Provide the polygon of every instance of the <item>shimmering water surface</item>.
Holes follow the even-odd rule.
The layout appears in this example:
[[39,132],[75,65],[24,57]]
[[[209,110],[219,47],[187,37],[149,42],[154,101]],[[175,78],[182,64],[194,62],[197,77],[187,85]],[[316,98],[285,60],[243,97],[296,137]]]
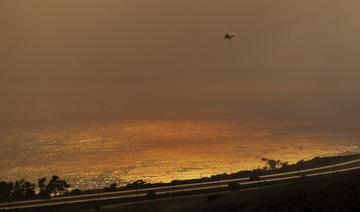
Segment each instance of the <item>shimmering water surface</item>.
[[103,186],[116,182],[121,184],[139,179],[143,179],[149,182],[167,182],[173,178],[180,179],[195,178],[220,173],[256,168],[264,165],[260,159],[266,157],[294,162],[301,159],[309,159],[316,156],[326,156],[359,152],[360,134],[357,129],[346,129],[322,127],[287,125],[246,124],[234,122],[173,121],[91,121],[93,122],[51,123],[1,127],[0,132],[0,180],[11,180],[23,178],[35,181],[38,177],[56,174],[68,180],[72,186],[87,189]]

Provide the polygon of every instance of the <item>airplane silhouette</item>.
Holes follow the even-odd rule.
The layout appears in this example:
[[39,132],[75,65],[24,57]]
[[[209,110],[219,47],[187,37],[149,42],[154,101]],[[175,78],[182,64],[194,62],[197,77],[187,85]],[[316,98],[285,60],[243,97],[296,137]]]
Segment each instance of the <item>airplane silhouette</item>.
[[225,33],[224,39],[230,40],[230,41],[238,34],[236,33],[227,33],[226,35]]

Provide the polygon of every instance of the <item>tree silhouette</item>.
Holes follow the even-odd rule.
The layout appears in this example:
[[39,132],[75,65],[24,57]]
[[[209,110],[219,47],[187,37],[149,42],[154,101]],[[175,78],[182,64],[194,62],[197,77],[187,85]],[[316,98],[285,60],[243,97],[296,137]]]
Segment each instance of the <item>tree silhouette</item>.
[[42,177],[44,178],[40,178],[38,181],[38,183],[39,195],[42,197],[47,197],[46,184],[47,179],[46,177]]
[[278,168],[282,165],[282,162],[279,160],[270,159],[266,158],[262,158],[261,160],[267,163],[268,166],[270,170],[274,170]]
[[286,161],[281,163],[281,168],[286,170],[287,169],[289,168],[289,163]]
[[23,199],[32,198],[34,195],[35,197],[35,191],[36,185],[27,181],[26,181],[23,179],[16,181],[13,187],[13,196],[17,199]]
[[68,191],[68,189],[70,186],[65,180],[61,180],[58,176],[54,175],[50,180],[47,186],[46,187],[46,191],[47,197],[58,196],[62,195]]
[[10,200],[12,191],[14,186],[12,182],[9,183],[2,181],[0,183],[0,201],[8,201]]

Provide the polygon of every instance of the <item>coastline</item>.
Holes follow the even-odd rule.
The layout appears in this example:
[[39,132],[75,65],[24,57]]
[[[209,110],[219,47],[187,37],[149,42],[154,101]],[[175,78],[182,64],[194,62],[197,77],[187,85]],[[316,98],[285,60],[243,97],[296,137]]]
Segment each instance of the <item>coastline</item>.
[[[340,164],[360,159],[360,154],[353,154],[351,155],[342,156],[322,157],[316,157],[310,160],[306,161],[302,160],[292,164],[285,162],[277,160],[262,158],[267,165],[262,168],[251,170],[244,170],[229,174],[224,173],[201,178],[185,180],[174,180],[168,183],[148,183],[140,179],[131,183],[129,183],[123,186],[119,186],[116,184],[112,184],[108,187],[101,189],[86,190],[72,189],[65,190],[60,196],[69,197],[80,195],[96,194],[110,192],[118,192],[131,190],[138,189],[148,189],[160,187],[182,186],[183,185],[192,184],[207,183],[223,181],[235,179],[248,178],[252,178],[256,179],[262,176],[278,175],[280,173],[289,173],[293,172],[296,173],[301,170],[310,170],[317,167],[331,167],[335,164]],[[41,196],[37,195],[39,196],[24,197],[24,199],[20,199],[18,200],[37,199],[41,199]],[[37,189],[36,186],[34,183],[34,189]],[[16,199],[11,200],[15,201]]]
[[[251,201],[255,201],[259,195],[269,195],[269,193],[278,192],[285,189],[290,193],[290,199],[286,197],[289,201],[293,201],[294,191],[296,196],[298,191],[297,187],[301,186],[301,188],[311,189],[321,186],[320,191],[325,187],[334,186],[334,182],[345,183],[352,183],[356,186],[360,187],[358,180],[360,164],[360,155],[339,156],[323,158],[315,158],[309,161],[297,164],[305,165],[302,170],[294,171],[294,177],[286,178],[283,177],[278,180],[269,178],[271,176],[283,176],[290,175],[291,171],[285,172],[279,171],[279,168],[271,170],[265,175],[259,176],[265,180],[256,179],[252,182],[251,177],[249,183],[239,183],[234,184],[230,181],[223,186],[217,185],[202,192],[177,192],[173,194],[166,192],[162,195],[159,193],[152,192],[154,184],[143,185],[135,190],[132,188],[133,192],[142,190],[147,191],[145,196],[139,196],[136,192],[133,197],[115,198],[110,198],[111,196],[106,197],[101,200],[97,198],[80,203],[64,203],[54,206],[34,206],[36,208],[20,209],[16,211],[61,211],[94,211],[94,209],[104,211],[126,211],[130,208],[135,211],[147,211],[149,204],[160,209],[168,206],[164,205],[173,205],[172,200],[176,201],[177,208],[173,211],[182,211],[188,204],[183,204],[185,200],[198,204],[192,211],[202,211],[201,208],[215,202],[221,205],[219,210],[228,208],[227,204],[229,196],[240,195],[245,192],[256,193],[254,197],[249,197]],[[324,174],[315,174],[314,176],[310,170],[317,170],[315,164],[321,165],[320,168],[325,170]],[[350,163],[356,163],[354,169],[344,170]],[[259,209],[256,204],[254,205],[247,205],[252,209],[248,211],[258,211],[253,208]],[[281,201],[274,206],[283,206],[282,199],[276,199],[273,201]],[[45,202],[53,203],[61,199],[55,198],[51,200]],[[109,194],[122,192],[120,187],[118,192],[110,191]],[[236,207],[241,208],[245,206],[241,204]],[[310,174],[303,175],[299,173],[305,172]],[[66,198],[75,198],[68,195]],[[326,172],[326,170],[334,170],[330,172]],[[238,173],[244,173],[247,171],[242,171]],[[224,175],[214,175],[218,177]],[[172,185],[175,187],[182,185]],[[335,168],[339,165],[340,169]],[[265,205],[260,207],[269,207]],[[291,205],[293,208],[297,205]],[[221,181],[226,183],[226,180]],[[311,197],[315,194],[310,194]],[[219,182],[215,180],[214,183]]]

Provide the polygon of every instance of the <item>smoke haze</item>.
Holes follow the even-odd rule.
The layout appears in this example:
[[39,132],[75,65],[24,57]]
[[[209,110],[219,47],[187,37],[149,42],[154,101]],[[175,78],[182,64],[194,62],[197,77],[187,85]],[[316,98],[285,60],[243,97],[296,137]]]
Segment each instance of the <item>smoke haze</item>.
[[[360,27],[360,1],[350,0],[277,1],[257,0],[196,1],[184,0],[137,0],[108,0],[104,1],[86,0],[29,0],[25,1],[1,0],[0,5],[0,97],[0,121],[24,119],[82,119],[125,118],[148,119],[220,119],[351,123],[359,123],[360,117]],[[231,42],[223,39],[223,34],[236,31],[239,35]]]

